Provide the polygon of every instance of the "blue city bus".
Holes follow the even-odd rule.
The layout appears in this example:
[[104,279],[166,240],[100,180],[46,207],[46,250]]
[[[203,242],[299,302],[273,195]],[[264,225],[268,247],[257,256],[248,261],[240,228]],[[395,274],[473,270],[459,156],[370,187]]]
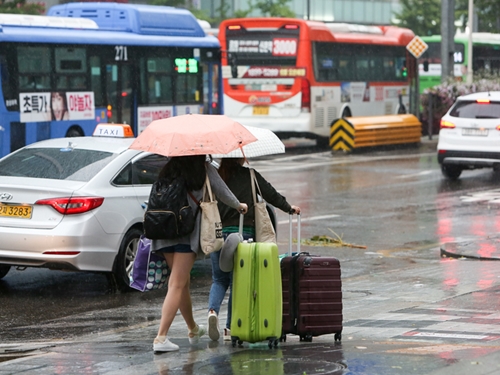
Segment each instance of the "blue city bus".
[[220,93],[222,89],[220,55],[220,43],[215,36],[207,36],[197,20],[189,11],[171,7],[116,3],[70,3],[51,7],[46,16],[0,14],[0,157],[28,144],[49,138],[91,135],[98,123],[129,123],[137,136],[152,120],[189,113],[219,114],[223,112]]

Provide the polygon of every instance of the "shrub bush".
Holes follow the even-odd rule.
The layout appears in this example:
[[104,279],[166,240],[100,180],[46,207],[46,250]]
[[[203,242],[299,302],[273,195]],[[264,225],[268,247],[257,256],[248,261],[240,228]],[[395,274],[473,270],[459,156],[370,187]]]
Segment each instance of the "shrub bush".
[[492,76],[487,76],[483,74],[475,76],[473,83],[469,85],[463,82],[457,81],[452,79],[439,85],[424,90],[420,98],[422,109],[421,118],[422,122],[428,124],[429,108],[429,94],[433,95],[432,104],[433,102],[433,117],[432,121],[434,130],[433,134],[439,133],[439,123],[441,118],[448,110],[459,96],[476,92],[487,91],[500,91],[500,78],[498,75]]

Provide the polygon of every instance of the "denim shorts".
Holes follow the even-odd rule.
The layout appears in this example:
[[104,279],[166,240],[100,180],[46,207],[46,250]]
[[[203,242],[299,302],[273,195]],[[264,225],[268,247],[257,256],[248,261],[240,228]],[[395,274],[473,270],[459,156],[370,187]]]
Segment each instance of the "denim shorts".
[[188,244],[179,244],[171,246],[165,247],[155,251],[157,253],[191,253],[193,252]]

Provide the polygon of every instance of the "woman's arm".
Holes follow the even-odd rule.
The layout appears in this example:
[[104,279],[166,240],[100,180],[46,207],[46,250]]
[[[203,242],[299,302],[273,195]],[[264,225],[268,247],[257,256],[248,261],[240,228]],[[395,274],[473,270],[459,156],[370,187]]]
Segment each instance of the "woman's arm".
[[286,198],[276,191],[276,189],[266,180],[262,177],[260,173],[254,170],[256,178],[262,194],[263,199],[272,205],[287,213],[292,209],[292,206],[287,202]]
[[207,164],[207,172],[211,187],[213,191],[217,197],[222,202],[228,206],[233,208],[243,213],[246,213],[248,209],[247,204],[240,202],[227,186],[218,173],[215,167],[208,163]]

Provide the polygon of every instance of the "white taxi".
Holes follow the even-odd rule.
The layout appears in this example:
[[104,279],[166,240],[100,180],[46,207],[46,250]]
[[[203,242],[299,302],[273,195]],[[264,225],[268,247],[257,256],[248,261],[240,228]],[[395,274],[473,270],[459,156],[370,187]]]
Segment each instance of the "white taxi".
[[134,138],[129,125],[101,124],[96,129],[92,137],[63,138],[47,140],[28,145],[0,159],[0,278],[6,277],[11,267],[43,267],[60,270],[108,272],[113,275],[120,289],[128,289],[129,277],[142,229],[144,210],[152,184],[167,161],[167,157],[128,149]]
[[448,179],[455,180],[459,178],[463,170],[467,170],[488,167],[496,170],[500,169],[500,92],[481,92],[460,96],[441,120],[438,144],[437,148],[438,154],[438,162],[440,163],[443,175]]

